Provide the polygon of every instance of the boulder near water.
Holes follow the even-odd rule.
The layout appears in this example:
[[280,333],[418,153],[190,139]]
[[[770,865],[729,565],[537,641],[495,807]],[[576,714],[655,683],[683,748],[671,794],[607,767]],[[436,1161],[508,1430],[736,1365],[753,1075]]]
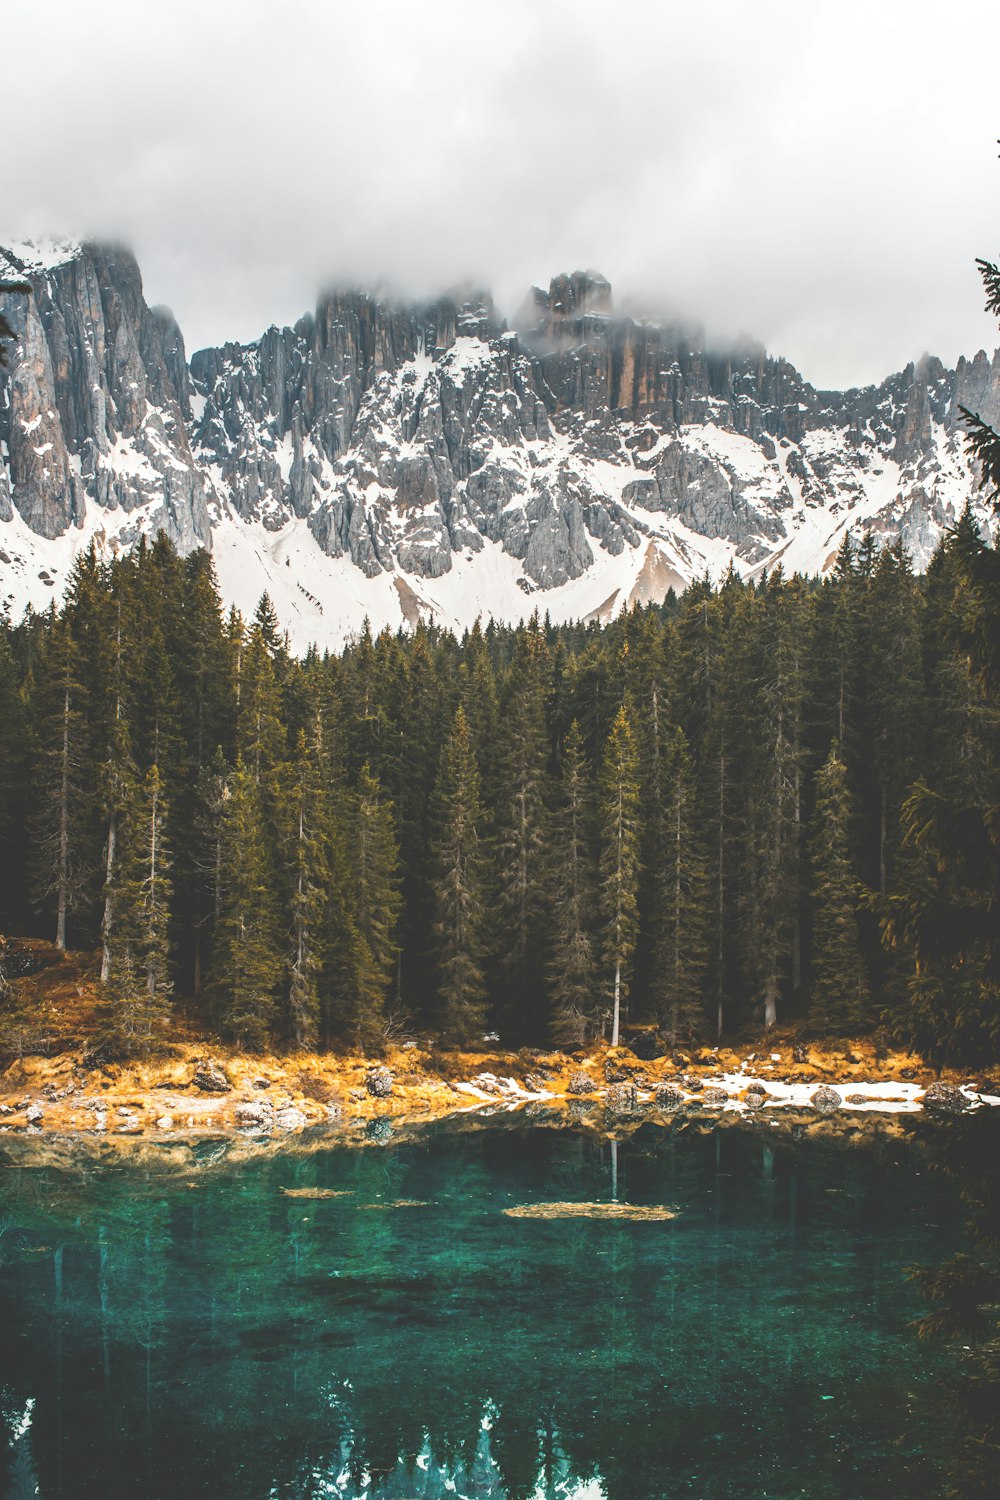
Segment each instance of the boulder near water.
[[941,1113],[960,1113],[968,1107],[969,1101],[957,1086],[940,1081],[931,1084],[924,1092],[923,1103],[925,1108]]
[[725,1089],[715,1086],[710,1086],[703,1089],[700,1095],[699,1101],[704,1107],[715,1108],[724,1106],[729,1101],[729,1095]]
[[597,1082],[585,1072],[577,1071],[570,1076],[567,1085],[567,1093],[573,1095],[589,1094],[595,1092],[597,1087]]
[[269,1102],[264,1100],[249,1100],[239,1102],[235,1109],[236,1124],[242,1128],[270,1129],[273,1124],[274,1114],[273,1109]]
[[393,1088],[393,1075],[386,1066],[376,1066],[369,1071],[365,1083],[368,1094],[376,1098],[385,1098],[391,1095]]
[[609,1113],[616,1114],[623,1114],[628,1113],[636,1109],[638,1102],[637,1090],[634,1084],[630,1082],[616,1082],[609,1087],[606,1099],[606,1108]]
[[231,1091],[231,1085],[220,1064],[213,1059],[203,1059],[196,1063],[192,1081],[193,1086],[204,1092],[215,1093],[226,1093]]

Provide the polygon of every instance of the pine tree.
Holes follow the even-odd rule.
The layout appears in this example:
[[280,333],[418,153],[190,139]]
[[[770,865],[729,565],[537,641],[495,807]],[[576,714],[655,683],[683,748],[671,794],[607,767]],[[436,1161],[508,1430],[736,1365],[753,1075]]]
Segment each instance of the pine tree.
[[557,1045],[576,1045],[590,1039],[598,1028],[597,1003],[599,994],[592,928],[595,901],[594,878],[590,845],[589,779],[579,726],[574,720],[566,737],[551,863],[551,911],[550,954],[547,967],[551,1008],[550,1035]]
[[213,901],[205,878],[203,840],[205,832],[201,794],[216,752],[232,756],[235,721],[232,663],[210,554],[199,549],[186,559],[183,607],[176,647],[176,680],[180,706],[181,764],[171,789],[175,887],[174,916],[178,964],[178,987],[200,994],[205,961],[205,941],[211,927]]
[[813,889],[812,981],[810,1019],[816,1030],[826,1033],[856,1032],[871,1024],[870,995],[857,922],[861,891],[850,857],[852,812],[846,769],[840,756],[836,741],[818,775],[814,831],[812,841]]
[[22,902],[24,845],[22,816],[28,790],[30,741],[26,707],[18,670],[10,644],[8,621],[0,614],[0,931],[10,931],[19,918],[23,921]]
[[193,990],[196,998],[202,994],[204,973],[211,968],[210,954],[222,907],[224,839],[223,813],[228,800],[231,769],[224,758],[221,748],[217,748],[211,762],[203,768],[194,788],[195,805],[193,819],[191,857],[197,889],[195,897],[197,912],[194,935],[194,955]]
[[33,854],[33,886],[37,905],[54,908],[56,947],[66,950],[68,919],[87,905],[91,897],[96,852],[90,839],[89,819],[93,789],[88,777],[89,741],[84,705],[86,696],[81,677],[79,655],[65,617],[53,618],[35,681],[32,708],[37,728],[39,752],[36,764]]
[[158,769],[154,763],[140,787],[125,771],[118,785],[118,825],[117,854],[110,872],[103,937],[105,960],[101,978],[106,999],[103,1042],[118,1056],[148,1055],[166,1024],[172,988],[169,963],[169,916],[172,893],[165,798]]
[[641,832],[637,757],[629,716],[624,705],[618,711],[605,748],[600,784],[601,860],[601,908],[604,925],[603,961],[611,981],[611,1046],[618,1046],[622,1013],[627,1007],[638,923],[639,845]]
[[383,1043],[386,1021],[386,1004],[395,975],[397,953],[396,934],[400,905],[398,882],[398,854],[392,808],[366,763],[360,770],[357,787],[347,802],[348,826],[346,844],[349,878],[336,957],[336,1031],[353,1046],[373,1050]]
[[251,629],[242,650],[240,673],[240,691],[237,724],[237,747],[262,797],[268,799],[273,791],[273,777],[284,749],[280,689],[275,664],[264,627],[256,622]]
[[949,646],[951,657],[936,662],[937,719],[928,774],[912,786],[902,810],[902,841],[895,880],[882,909],[884,943],[908,967],[904,995],[892,995],[889,1018],[894,1030],[936,1062],[983,1064],[1000,1056],[1000,951],[995,914],[1000,907],[1000,776],[995,748],[1000,742],[1000,679],[994,650],[1000,594],[1000,553],[984,541],[969,514],[962,518],[933,573],[937,617],[929,630]]
[[469,1045],[481,1037],[486,1018],[484,957],[485,949],[484,863],[480,842],[481,807],[478,770],[465,711],[460,705],[443,748],[432,804],[432,886],[435,914],[433,933],[437,967],[442,1040],[449,1045]]
[[[977,414],[961,406],[960,411],[966,426],[966,445],[970,455],[978,464],[980,476],[980,486],[991,500],[995,510],[1000,512],[1000,433]],[[976,261],[986,293],[986,310],[1000,320],[1000,266],[983,259]]]
[[674,729],[660,767],[661,791],[658,799],[660,824],[655,845],[655,865],[647,869],[645,882],[650,898],[647,906],[652,962],[650,1003],[670,1044],[698,1039],[705,1029],[704,989],[708,962],[708,911],[706,866],[695,824],[695,793],[693,768],[682,729]]
[[277,1017],[277,993],[283,967],[274,874],[264,833],[261,800],[254,773],[240,758],[228,782],[220,820],[220,908],[214,936],[210,985],[214,1011],[220,1027],[242,1045],[256,1050],[264,1047],[273,1033]]
[[549,794],[546,698],[549,658],[537,621],[520,631],[505,690],[498,764],[499,797],[496,814],[497,901],[496,906],[498,1006],[512,1034],[537,1043],[544,1036],[543,931],[547,908],[545,857],[548,842],[547,805]]
[[130,814],[134,816],[137,784],[137,770],[132,756],[128,727],[120,712],[112,726],[112,739],[99,775],[100,799],[105,822],[104,867],[104,900],[101,927],[102,954],[100,976],[103,983],[109,982],[112,962],[112,935],[116,926],[115,903],[120,886],[118,864],[121,856],[120,843],[124,823]]
[[322,724],[317,717],[308,736],[300,730],[294,759],[282,768],[279,779],[280,834],[290,928],[286,962],[288,981],[288,1015],[290,1035],[296,1046],[309,1049],[316,1046],[321,1003],[320,980],[324,949],[324,925],[330,881],[330,836],[329,767],[323,741]]
[[716,1037],[721,1038],[735,999],[743,987],[738,957],[737,921],[740,863],[745,851],[738,835],[738,816],[742,811],[736,784],[745,738],[742,722],[746,691],[737,666],[747,630],[747,613],[752,604],[749,588],[731,568],[718,592],[714,592],[708,578],[695,582],[685,593],[678,608],[670,666],[672,717],[683,731],[696,766],[696,822],[706,852],[709,956],[708,985]]
[[740,802],[744,859],[740,892],[741,917],[740,930],[744,980],[752,998],[762,1005],[764,1027],[775,1025],[782,991],[798,991],[801,961],[800,910],[803,743],[804,646],[808,633],[809,605],[798,579],[786,585],[779,569],[762,583],[756,598],[746,599],[737,671],[743,685],[736,727],[736,742],[740,749]]
[[419,627],[411,639],[394,643],[391,695],[387,697],[387,724],[377,737],[381,766],[378,778],[387,795],[392,794],[395,829],[399,844],[402,900],[398,930],[399,951],[392,1006],[431,1026],[434,1020],[436,978],[426,939],[434,917],[428,867],[430,806],[439,760],[444,727],[448,723],[450,698],[447,676],[443,674],[429,631]]

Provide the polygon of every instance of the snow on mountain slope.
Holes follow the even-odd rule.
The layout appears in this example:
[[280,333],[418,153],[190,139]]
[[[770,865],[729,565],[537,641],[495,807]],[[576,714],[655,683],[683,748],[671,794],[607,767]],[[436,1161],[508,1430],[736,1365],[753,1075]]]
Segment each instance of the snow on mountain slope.
[[395,306],[358,292],[333,292],[292,329],[269,329],[256,344],[201,351],[189,362],[171,314],[146,307],[137,265],[126,251],[65,242],[3,251],[0,272],[30,281],[33,295],[7,294],[2,307],[20,338],[0,385],[0,607],[41,609],[60,594],[74,557],[91,543],[111,552],[164,528],[182,551],[211,546],[224,599],[249,612],[266,589],[297,648],[338,646],[363,626],[405,628],[424,618],[461,630],[479,616],[515,621],[538,609],[556,620],[609,617],[630,603],[655,601],[704,573],[825,570],[847,531],[901,536],[920,568],[976,488],[961,442],[960,405],[1000,418],[1000,357],[979,356],[950,372],[931,358],[861,392],[816,392],[790,366],[755,349],[710,357],[697,330],[614,317],[609,284],[592,272],[558,280],[535,298],[524,329],[506,329],[482,292],[413,307]]

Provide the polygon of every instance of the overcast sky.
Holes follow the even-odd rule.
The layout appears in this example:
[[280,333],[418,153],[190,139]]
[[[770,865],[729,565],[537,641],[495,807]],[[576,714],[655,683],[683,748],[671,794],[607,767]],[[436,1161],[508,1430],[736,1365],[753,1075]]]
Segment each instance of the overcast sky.
[[173,306],[190,349],[229,338],[252,340],[268,323],[294,321],[329,281],[389,282],[405,291],[428,292],[471,277],[492,287],[503,310],[513,312],[527,286],[561,271],[593,265],[613,280],[617,301],[693,314],[720,339],[745,331],[792,360],[815,385],[844,385],[878,379],[929,349],[948,360],[1000,343],[1000,332],[983,311],[975,256],[1000,256],[1000,95],[996,85],[1000,6],[971,0],[950,11],[938,0],[709,0],[410,0],[52,0],[4,8],[2,106],[6,140],[0,190],[0,239],[38,232],[119,237],[138,253],[148,300]]

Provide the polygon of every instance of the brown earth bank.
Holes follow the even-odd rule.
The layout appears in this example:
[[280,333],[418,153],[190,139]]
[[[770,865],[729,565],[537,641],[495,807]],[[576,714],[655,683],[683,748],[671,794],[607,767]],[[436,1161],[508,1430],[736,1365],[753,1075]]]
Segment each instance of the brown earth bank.
[[38,940],[8,940],[5,946],[6,992],[0,999],[0,1136],[71,1137],[118,1149],[134,1138],[160,1146],[212,1138],[235,1138],[247,1152],[278,1139],[318,1128],[377,1143],[448,1115],[470,1126],[501,1110],[521,1110],[555,1120],[570,1116],[595,1129],[625,1132],[651,1116],[681,1111],[706,1121],[754,1116],[814,1127],[837,1120],[851,1130],[926,1106],[947,1113],[1000,1101],[1000,1080],[948,1070],[940,1074],[913,1053],[885,1049],[870,1038],[824,1042],[785,1027],[733,1045],[656,1055],[655,1032],[634,1027],[617,1050],[601,1043],[584,1052],[520,1050],[443,1051],[423,1038],[388,1044],[378,1058],[353,1053],[243,1052],[227,1048],[183,1012],[152,1057],[124,1062],[103,1061],[93,1041],[101,1029],[96,955],[61,952]]

